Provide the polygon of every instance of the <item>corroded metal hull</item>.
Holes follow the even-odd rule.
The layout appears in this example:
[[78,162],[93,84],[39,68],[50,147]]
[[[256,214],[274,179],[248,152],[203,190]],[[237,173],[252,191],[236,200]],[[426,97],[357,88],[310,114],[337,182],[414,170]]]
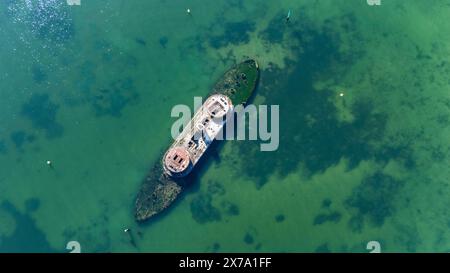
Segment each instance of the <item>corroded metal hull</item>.
[[[143,221],[152,217],[160,213],[172,204],[180,194],[190,178],[190,174],[182,177],[176,177],[169,175],[164,165],[163,156],[161,160],[157,162],[147,175],[144,180],[137,196],[135,206],[135,216],[137,221]],[[256,60],[247,60],[233,67],[223,75],[215,85],[210,95],[218,94],[222,94],[228,97],[231,101],[233,105],[246,104],[251,97],[257,85],[259,78],[259,68]]]

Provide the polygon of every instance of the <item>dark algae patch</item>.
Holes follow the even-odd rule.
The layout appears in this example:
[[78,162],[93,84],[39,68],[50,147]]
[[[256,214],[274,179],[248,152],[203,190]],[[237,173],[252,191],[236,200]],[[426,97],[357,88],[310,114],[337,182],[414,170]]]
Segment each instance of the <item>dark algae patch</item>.
[[399,181],[391,176],[376,171],[376,173],[364,179],[361,184],[354,189],[351,196],[345,201],[345,205],[350,209],[356,211],[356,215],[350,219],[349,224],[352,230],[361,231],[366,220],[374,226],[379,227],[383,225],[385,221],[385,219],[393,214],[395,210],[394,203],[396,199],[396,196],[404,183],[403,181]]
[[272,43],[280,43],[282,42],[285,31],[285,30],[288,26],[285,20],[285,14],[281,13],[277,13],[279,14],[273,18],[269,23],[267,27],[267,28],[260,32],[259,31],[259,36],[268,41]]
[[115,117],[120,117],[124,108],[128,105],[137,101],[139,96],[135,89],[133,80],[130,78],[124,78],[126,79],[117,80],[110,83],[108,87],[100,89],[96,93],[92,98],[92,105],[94,109],[97,116],[103,116],[107,115]]
[[279,214],[275,216],[275,222],[280,223],[284,221],[285,220],[285,216],[283,214]]
[[322,201],[322,208],[330,208],[330,207],[332,203],[331,199],[327,199],[329,198],[325,199]]
[[0,209],[12,216],[15,222],[15,229],[10,236],[2,236],[0,233],[0,252],[25,253],[31,252],[38,253],[44,252],[42,253],[58,252],[54,249],[52,249],[48,242],[44,233],[36,227],[35,221],[27,214],[20,213],[10,202],[5,201],[0,204]]
[[332,212],[328,214],[318,214],[314,219],[313,225],[319,225],[323,224],[327,222],[331,222],[336,223],[340,221],[342,217],[342,215],[338,212]]
[[25,205],[27,212],[33,212],[39,209],[41,203],[40,199],[36,198],[31,198],[26,200]]
[[33,135],[29,135],[24,131],[15,131],[11,133],[10,138],[13,143],[18,150],[22,150],[24,144],[26,143],[30,143],[34,142],[35,138],[35,136]]
[[52,102],[47,94],[33,94],[29,100],[29,101],[23,104],[21,113],[25,117],[29,119],[34,127],[38,129],[44,130],[48,138],[52,138],[61,137],[64,131],[63,126],[58,123],[56,119],[57,113],[59,109],[58,105]]
[[140,45],[142,46],[146,46],[147,44],[147,42],[142,38],[135,38],[135,42]]
[[[283,176],[297,169],[300,162],[305,170],[304,175],[308,176],[320,173],[339,162],[344,157],[349,160],[349,168],[355,168],[361,160],[372,158],[377,152],[373,144],[380,140],[383,134],[386,122],[386,116],[375,112],[372,104],[368,101],[360,100],[350,107],[355,118],[352,122],[343,122],[338,119],[336,107],[332,101],[336,93],[326,88],[318,90],[315,86],[316,81],[324,80],[338,82],[345,73],[338,68],[345,65],[351,66],[357,56],[340,50],[340,36],[332,30],[332,23],[316,26],[306,20],[292,33],[292,37],[302,46],[295,50],[298,62],[287,61],[287,70],[282,70],[275,67],[270,70],[264,70],[261,75],[265,83],[259,92],[272,104],[280,104],[280,140],[279,150],[272,153],[260,153],[257,142],[246,142],[238,145],[243,164],[240,172],[249,175],[259,188],[266,183],[269,176],[276,171]],[[249,162],[258,162],[258,164],[249,164]]]
[[223,210],[226,214],[231,216],[235,216],[239,215],[240,211],[239,212],[239,207],[235,204],[229,201],[225,200],[221,202],[221,206]]
[[[226,23],[224,26],[224,31],[223,35],[213,36],[209,38],[209,43],[212,47],[217,48],[223,47],[229,44],[236,45],[242,43],[248,43],[250,39],[249,32],[255,31],[255,23],[247,21],[243,21],[241,22],[236,22]],[[220,22],[220,25],[223,25],[223,22]]]
[[11,141],[16,145],[14,146],[18,149],[21,149],[26,140],[26,133],[23,131],[16,131],[12,133],[11,134]]
[[[238,216],[240,213],[239,207],[234,203],[227,200],[224,200],[222,196],[225,194],[225,189],[222,184],[218,182],[210,179],[207,183],[207,193],[201,192],[197,194],[191,202],[191,209],[192,217],[199,223],[205,223],[215,221],[221,221],[223,218],[223,216]],[[214,203],[218,205],[213,204],[213,200],[218,200]],[[200,183],[200,181],[196,181],[196,183]]]
[[7,154],[8,150],[7,151],[7,147],[4,141],[2,140],[0,140],[0,154]]
[[31,69],[32,75],[32,77],[35,83],[39,84],[43,83],[48,80],[48,76],[40,65],[34,64]]
[[164,48],[166,48],[168,42],[168,38],[164,36],[159,39],[159,44]]
[[331,252],[329,248],[327,243],[326,243],[324,244],[323,244],[317,247],[315,250],[316,253],[331,253]]
[[212,199],[211,195],[205,194],[198,194],[192,201],[190,205],[191,209],[192,216],[194,220],[201,224],[214,221],[221,221],[222,217],[219,209],[218,209],[212,205]]
[[252,244],[254,243],[254,239],[252,235],[250,233],[246,233],[243,240],[246,244]]

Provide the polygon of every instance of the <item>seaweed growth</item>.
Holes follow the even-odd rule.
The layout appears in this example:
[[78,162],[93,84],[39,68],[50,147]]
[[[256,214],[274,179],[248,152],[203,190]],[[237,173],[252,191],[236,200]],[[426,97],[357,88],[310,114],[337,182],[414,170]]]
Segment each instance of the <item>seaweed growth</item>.
[[46,81],[47,81],[48,77],[46,73],[43,70],[41,66],[37,65],[33,65],[31,69],[32,75],[32,77],[35,83],[40,84]]
[[3,140],[0,140],[0,154],[7,154],[8,151],[5,143]]
[[50,101],[49,95],[45,94],[33,94],[30,99],[27,103],[23,104],[21,114],[30,120],[35,128],[45,131],[47,138],[54,138],[63,136],[64,129],[62,125],[57,122],[56,117],[59,106]]
[[339,212],[335,211],[328,214],[318,214],[315,218],[313,224],[315,225],[319,225],[323,224],[327,222],[331,222],[336,223],[340,221],[342,216]]
[[225,195],[225,190],[223,186],[217,182],[209,179],[207,189],[207,193],[202,192],[195,196],[190,205],[191,209],[192,216],[197,222],[202,224],[204,223],[216,221],[222,221],[223,215],[228,216],[236,216],[240,214],[239,207],[235,204],[227,200],[223,200],[219,202],[219,205],[213,205],[213,196],[215,200],[216,199],[221,196]]
[[[321,26],[317,26],[305,19],[291,31],[292,38],[301,47],[292,47],[298,61],[288,61],[286,70],[275,68],[268,70],[264,70],[261,77],[264,81],[264,85],[259,89],[259,93],[266,98],[267,103],[280,105],[280,134],[279,147],[277,151],[265,153],[259,151],[259,143],[252,141],[236,145],[243,162],[238,172],[248,175],[258,188],[265,184],[269,176],[275,172],[283,176],[297,169],[300,164],[305,171],[303,175],[308,176],[320,173],[339,162],[343,158],[349,159],[349,169],[356,167],[361,161],[372,157],[377,154],[376,144],[382,139],[388,116],[375,111],[372,102],[361,100],[350,107],[355,118],[351,123],[338,120],[337,109],[333,101],[335,97],[335,92],[326,88],[318,89],[315,84],[320,81],[337,82],[345,75],[346,71],[343,67],[351,66],[359,56],[360,52],[355,55],[348,51],[342,51],[340,47],[341,37],[333,28],[334,24],[330,21]],[[355,23],[350,15],[338,19],[350,24]],[[255,161],[259,164],[250,164]]]
[[191,209],[192,216],[196,222],[203,224],[207,222],[216,221],[220,221],[222,218],[220,211],[212,205],[212,200],[211,195],[203,194],[198,194],[192,201],[190,205]]
[[258,36],[272,43],[278,43],[282,42],[286,27],[287,27],[286,21],[284,19],[284,14],[280,12],[273,18],[271,20],[266,28],[262,31],[258,33]]
[[135,90],[133,80],[130,78],[126,78],[124,79],[115,81],[109,84],[107,88],[100,89],[98,94],[94,95],[92,99],[92,105],[94,109],[97,116],[101,116],[108,115],[115,117],[120,117],[124,108],[129,104],[137,101],[138,97],[138,94]]
[[354,189],[351,196],[345,201],[345,205],[349,208],[356,211],[356,215],[350,219],[349,224],[353,231],[361,231],[363,227],[365,218],[374,226],[379,227],[383,225],[386,218],[392,215],[395,209],[394,204],[396,195],[405,182],[397,180],[391,176],[376,171],[376,173],[364,179],[361,184]]
[[75,239],[80,242],[83,242],[82,248],[83,246],[84,251],[94,253],[100,253],[110,251],[111,247],[111,236],[109,230],[105,227],[107,227],[109,223],[109,219],[108,215],[110,215],[109,208],[109,204],[102,199],[99,203],[99,207],[101,207],[101,213],[87,224],[82,226],[69,227],[63,231],[63,235],[67,242],[71,241]]
[[24,131],[16,131],[12,132],[10,137],[12,142],[14,143],[16,148],[19,150],[21,150],[24,144],[28,142],[29,143],[33,142],[35,140],[35,136],[33,135],[26,135],[28,134]]
[[325,243],[321,245],[316,248],[315,251],[317,253],[331,253],[331,250],[329,248],[327,243]]
[[51,248],[44,233],[40,230],[37,227],[34,220],[30,217],[28,213],[23,214],[18,211],[16,207],[8,201],[0,202],[0,210],[3,210],[11,216],[15,222],[15,229],[7,236],[0,236],[1,241],[0,248],[0,252],[11,252],[28,253],[33,252],[46,253],[57,252],[57,250]]
[[275,216],[275,222],[280,223],[284,221],[285,220],[285,216],[283,214],[279,214]]
[[166,48],[168,42],[168,38],[164,36],[159,39],[159,44],[164,48]]
[[33,212],[39,209],[41,202],[41,200],[37,198],[30,198],[25,201],[25,207],[28,213],[29,212]]
[[253,32],[255,29],[255,23],[247,21],[243,21],[241,22],[234,22],[225,24],[224,31],[223,35],[213,36],[209,37],[209,44],[214,48],[218,48],[226,46],[230,44],[236,45],[242,43],[248,43],[250,39],[249,32]]

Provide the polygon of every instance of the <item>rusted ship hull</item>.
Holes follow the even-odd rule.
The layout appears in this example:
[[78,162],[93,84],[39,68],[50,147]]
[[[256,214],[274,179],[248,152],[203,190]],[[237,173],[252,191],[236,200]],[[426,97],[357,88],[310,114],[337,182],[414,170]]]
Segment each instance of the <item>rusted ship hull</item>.
[[[163,160],[167,153],[166,152],[149,172],[143,182],[136,199],[135,208],[135,217],[137,221],[144,221],[162,212],[174,202],[180,194],[190,178],[191,173],[181,177],[175,177],[169,174]],[[233,67],[224,74],[215,85],[209,96],[220,94],[224,95],[229,98],[234,106],[241,104],[246,104],[251,97],[257,85],[259,78],[259,68],[256,60],[247,60]]]

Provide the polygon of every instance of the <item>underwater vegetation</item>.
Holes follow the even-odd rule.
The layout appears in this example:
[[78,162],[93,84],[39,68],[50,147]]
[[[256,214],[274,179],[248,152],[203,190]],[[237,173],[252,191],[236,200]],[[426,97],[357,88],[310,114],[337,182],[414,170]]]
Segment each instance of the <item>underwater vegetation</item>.
[[48,75],[46,74],[41,66],[34,64],[31,68],[32,76],[35,83],[40,84],[48,80]]
[[[225,189],[222,184],[214,180],[210,180],[206,182],[208,183],[206,192],[197,193],[191,202],[190,206],[193,219],[202,224],[205,223],[215,221],[221,221],[224,215],[229,216],[238,216],[240,213],[239,207],[235,204],[227,200],[220,200],[225,193]],[[214,203],[219,204],[214,206],[213,200],[217,200]],[[196,183],[200,183],[197,180]]]
[[324,244],[323,244],[317,247],[315,250],[316,253],[331,253],[331,252],[329,248],[327,243],[326,243]]
[[241,43],[245,43],[249,42],[250,38],[249,33],[255,30],[255,23],[247,21],[240,22],[236,22],[226,23],[224,26],[224,31],[223,35],[211,36],[208,38],[210,45],[214,48],[220,48],[226,46],[230,44],[236,45]]
[[254,243],[254,239],[252,235],[250,233],[246,233],[243,240],[246,244],[252,244]]
[[[138,65],[138,61],[136,57],[130,54],[117,51],[113,44],[103,39],[99,39],[94,42],[94,48],[98,58],[85,61],[78,66],[77,79],[75,83],[81,92],[73,96],[67,101],[72,106],[83,104],[87,104],[94,112],[97,117],[108,116],[119,118],[126,107],[139,101],[139,93],[134,82],[134,78],[130,76],[131,72]],[[115,68],[109,71],[110,75],[107,77],[103,76],[104,67],[110,67],[113,63]],[[135,38],[135,42],[145,47],[146,42],[142,38]]]
[[111,235],[108,229],[106,228],[109,222],[108,211],[109,209],[107,203],[104,201],[99,201],[98,206],[102,208],[100,215],[86,224],[82,226],[74,227],[69,227],[64,230],[63,235],[67,242],[74,240],[75,237],[77,241],[83,242],[83,250],[94,253],[99,253],[108,251],[111,247]]
[[[3,236],[0,232],[0,252],[17,252],[21,253],[34,252],[41,252],[45,253],[54,252],[58,252],[54,249],[52,249],[48,242],[44,233],[36,227],[35,221],[26,213],[22,214],[10,202],[6,201],[0,203],[0,213],[3,215],[2,220],[6,222],[5,215],[8,215],[8,236]],[[35,203],[28,211],[32,212],[36,205]],[[7,223],[0,223],[0,226],[4,225]],[[29,202],[37,202],[35,201],[26,201]]]
[[339,212],[332,212],[328,214],[318,214],[314,219],[313,225],[320,225],[325,223],[326,222],[332,222],[336,223],[340,221],[342,216]]
[[395,209],[394,204],[397,194],[404,184],[404,181],[397,180],[391,176],[379,172],[376,173],[364,179],[361,184],[356,187],[349,198],[345,201],[345,205],[356,212],[355,216],[352,217],[349,222],[350,227],[355,231],[360,231],[363,227],[365,219],[374,226],[379,227],[383,225],[386,218],[392,215]]
[[36,198],[30,198],[25,201],[25,207],[28,213],[29,212],[33,212],[39,209],[41,203],[40,199]]
[[222,217],[219,209],[218,209],[212,205],[212,199],[211,195],[205,194],[197,194],[191,202],[190,206],[193,219],[199,223],[202,224],[209,222],[216,221],[221,221]]
[[[280,111],[280,141],[279,149],[271,153],[260,153],[257,142],[246,142],[238,145],[244,162],[239,171],[248,175],[260,187],[264,185],[270,175],[276,171],[283,176],[297,169],[300,162],[307,172],[306,176],[319,173],[336,164],[344,157],[350,160],[349,168],[356,167],[360,161],[371,157],[378,152],[372,144],[382,137],[387,117],[383,115],[372,111],[373,107],[369,101],[359,101],[351,107],[355,118],[353,122],[342,122],[338,120],[336,107],[332,100],[335,94],[330,90],[317,90],[314,85],[315,81],[325,78],[338,81],[344,72],[334,71],[335,63],[351,65],[354,61],[355,56],[339,49],[340,38],[336,32],[331,31],[328,25],[320,26],[315,26],[306,22],[301,25],[300,29],[293,32],[292,39],[297,39],[302,48],[295,49],[297,62],[287,61],[289,73],[275,67],[270,70],[262,70],[262,77],[265,84],[258,91],[272,104],[279,104],[283,107]],[[247,162],[259,162],[251,165]],[[281,101],[280,98],[290,98]]]
[[97,116],[101,116],[108,115],[115,117],[120,117],[124,108],[129,104],[137,101],[139,96],[134,87],[133,79],[129,78],[118,80],[111,82],[107,88],[99,89],[97,94],[93,95],[92,100],[92,105],[94,109]]
[[159,44],[164,48],[166,48],[166,46],[168,42],[168,38],[164,36],[159,39]]
[[330,207],[332,203],[331,199],[326,198],[326,200],[325,198],[322,202],[322,208],[330,208]]
[[5,142],[2,140],[0,140],[0,154],[6,154],[8,152]]
[[280,19],[284,17],[284,14],[280,12],[276,16],[271,19],[266,29],[258,33],[258,36],[272,43],[281,43],[283,39],[286,28],[289,27],[285,20]]
[[16,148],[19,150],[21,150],[24,144],[33,142],[35,140],[35,136],[33,135],[26,135],[28,134],[24,131],[16,131],[12,132],[10,137],[12,142],[14,143]]
[[280,223],[284,221],[285,220],[285,216],[283,214],[279,214],[275,216],[275,222]]
[[[51,138],[61,137],[63,135],[64,129],[62,125],[58,123],[56,118],[59,106],[51,101],[48,94],[33,94],[29,100],[29,101],[23,104],[21,114],[30,120],[33,126],[37,129],[44,130],[46,134],[46,137]],[[18,138],[19,142],[22,139]]]
[[142,46],[146,46],[147,44],[147,42],[142,38],[135,38],[135,42],[140,45]]
[[239,215],[240,211],[239,212],[239,207],[235,204],[229,201],[225,200],[221,202],[221,206],[223,210],[226,214],[231,216],[235,216]]

